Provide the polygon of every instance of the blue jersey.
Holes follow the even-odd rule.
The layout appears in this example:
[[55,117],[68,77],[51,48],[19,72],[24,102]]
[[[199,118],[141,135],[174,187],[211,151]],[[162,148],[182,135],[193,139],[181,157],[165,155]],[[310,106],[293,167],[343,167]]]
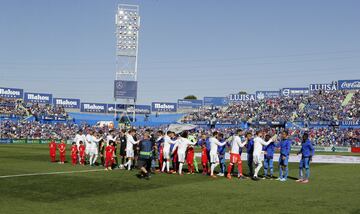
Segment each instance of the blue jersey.
[[254,147],[254,143],[253,139],[250,139],[247,144],[246,147],[248,155],[249,154],[253,155]]
[[156,145],[158,149],[158,151],[160,151],[160,147],[161,145],[164,141],[164,137],[161,137],[161,140],[160,138],[157,142],[156,140]]
[[313,146],[310,140],[305,141],[307,142],[302,143],[302,146],[300,151],[302,155],[302,157],[307,158],[311,156],[313,156],[315,151]]
[[264,150],[266,153],[267,154],[263,156],[267,159],[272,159],[274,155],[275,151],[275,147],[276,147],[274,143],[270,143],[269,145],[265,146],[264,145]]
[[[173,149],[175,145],[176,144],[170,144],[170,151],[173,151]],[[172,140],[174,140],[173,138]]]
[[218,146],[218,151],[219,155],[225,155],[226,151],[226,144],[222,146]]
[[285,156],[289,156],[291,149],[291,140],[287,139],[285,139],[281,141],[278,145],[279,148],[280,146],[280,154]]

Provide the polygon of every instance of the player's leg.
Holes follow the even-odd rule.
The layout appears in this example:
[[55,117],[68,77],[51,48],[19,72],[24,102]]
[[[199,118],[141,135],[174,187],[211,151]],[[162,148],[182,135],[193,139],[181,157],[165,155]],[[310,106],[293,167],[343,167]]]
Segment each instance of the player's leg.
[[304,179],[302,183],[307,183],[309,182],[310,170],[310,158],[304,158],[305,160],[304,159],[305,167],[305,181]]
[[283,163],[283,180],[286,181],[288,176],[288,170],[289,172],[288,167],[288,157],[285,157],[285,159]]
[[93,166],[96,162],[98,157],[98,151],[96,148],[94,152],[94,157],[92,165],[93,163]]
[[270,175],[271,179],[273,176],[273,159],[272,157],[269,161]]
[[217,154],[210,154],[211,164],[210,172],[210,176],[215,177],[214,175],[214,171],[216,167],[217,167],[219,163],[219,159]]
[[269,164],[269,160],[270,159],[266,158],[264,160],[264,177],[267,177],[268,170]]
[[230,161],[227,171],[227,178],[231,179],[231,174],[232,168],[234,164],[235,159],[234,154],[230,154]]
[[249,154],[248,154],[247,158],[247,162],[249,170],[249,175],[251,178],[254,174],[253,161],[253,155]]
[[94,156],[92,152],[90,152],[89,155],[89,163],[91,167],[92,165],[92,164]]
[[283,178],[283,172],[282,163],[283,161],[281,156],[280,154],[279,161],[279,176],[278,180],[284,179]]
[[262,161],[261,161],[259,156],[254,156],[254,163],[256,166],[254,174],[254,178],[258,179],[256,178],[258,178],[258,173],[262,167]]
[[239,158],[237,163],[238,169],[238,177],[241,178],[243,177],[242,164],[241,156],[239,154]]
[[199,173],[198,163],[195,156],[194,155],[193,164],[195,172]]
[[222,176],[224,176],[225,172],[226,165],[225,164],[225,159],[224,155],[222,155],[219,157],[220,169],[220,173],[217,175]]
[[303,173],[303,168],[305,164],[304,162],[304,158],[301,158],[299,165],[299,179],[295,181],[298,182],[302,182],[304,178]]

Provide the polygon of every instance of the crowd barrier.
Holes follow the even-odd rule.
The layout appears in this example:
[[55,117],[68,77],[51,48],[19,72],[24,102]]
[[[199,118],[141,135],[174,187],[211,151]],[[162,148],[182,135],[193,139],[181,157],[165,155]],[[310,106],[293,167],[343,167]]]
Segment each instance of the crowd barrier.
[[[47,144],[51,142],[51,139],[0,139],[0,144]],[[72,144],[72,140],[65,140],[66,144]],[[61,139],[56,139],[55,141],[56,143],[60,143]]]

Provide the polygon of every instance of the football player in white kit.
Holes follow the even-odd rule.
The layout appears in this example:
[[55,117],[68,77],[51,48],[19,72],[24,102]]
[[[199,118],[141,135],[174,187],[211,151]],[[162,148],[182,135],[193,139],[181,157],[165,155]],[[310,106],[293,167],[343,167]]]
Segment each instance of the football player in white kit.
[[123,165],[129,169],[127,170],[131,170],[131,169],[132,162],[134,158],[134,151],[133,147],[134,145],[139,143],[141,141],[136,141],[135,142],[134,137],[136,133],[136,131],[135,129],[131,129],[126,135],[126,156],[128,159],[127,163],[126,163]]
[[166,135],[164,137],[163,155],[164,160],[161,172],[164,172],[166,166],[167,173],[170,173],[170,151],[171,144],[176,144],[174,143],[176,142],[171,139],[175,137],[175,133],[170,131],[168,131]]
[[230,163],[228,167],[227,178],[230,179],[232,178],[231,175],[232,168],[236,163],[238,167],[238,178],[240,178],[243,176],[242,171],[242,164],[241,155],[239,154],[240,148],[242,148],[247,144],[247,140],[242,141],[241,138],[242,134],[243,136],[243,131],[240,129],[239,128],[236,132],[236,133],[232,138],[231,142],[230,157]]
[[195,145],[197,141],[193,142],[188,139],[188,131],[184,131],[179,138],[175,141],[175,145],[172,150],[172,153],[174,153],[177,147],[178,151],[177,152],[178,155],[179,169],[179,175],[183,175],[182,172],[183,165],[185,161],[186,151],[188,146],[191,145]]
[[210,153],[211,171],[210,176],[214,178],[216,178],[216,176],[214,174],[214,170],[219,163],[218,150],[218,146],[223,146],[228,142],[224,141],[222,144],[219,140],[221,140],[223,136],[222,134],[216,131],[213,133],[213,137],[211,137],[209,138],[210,146]]
[[267,146],[268,145],[276,139],[276,135],[273,136],[270,140],[266,142],[262,139],[263,135],[264,134],[262,130],[258,130],[260,131],[256,131],[256,136],[254,139],[254,146],[253,157],[253,161],[256,167],[253,179],[256,180],[258,180],[258,173],[260,170],[262,166],[262,156],[263,158],[262,152],[263,146]]
[[94,132],[92,131],[90,131],[90,135],[87,135],[86,140],[89,144],[89,150],[88,150],[90,159],[89,157],[90,166],[94,166],[95,163],[98,157],[98,144],[102,139],[103,138],[98,138],[94,136]]

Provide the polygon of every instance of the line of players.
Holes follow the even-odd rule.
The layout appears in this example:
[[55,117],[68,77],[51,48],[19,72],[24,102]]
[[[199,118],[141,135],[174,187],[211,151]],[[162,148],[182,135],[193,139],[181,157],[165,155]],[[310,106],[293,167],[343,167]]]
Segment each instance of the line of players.
[[[183,168],[184,164],[188,164],[188,174],[193,174],[199,172],[198,165],[195,156],[194,146],[201,146],[201,163],[204,175],[208,174],[215,179],[217,177],[214,173],[215,168],[220,164],[220,172],[217,176],[225,176],[226,167],[225,164],[225,158],[226,148],[229,147],[230,159],[226,177],[232,180],[232,173],[236,164],[238,171],[237,178],[242,179],[246,178],[243,174],[241,154],[246,149],[249,171],[249,177],[255,180],[259,180],[258,173],[264,165],[264,178],[273,179],[273,159],[276,147],[280,149],[279,166],[279,180],[285,182],[288,177],[288,162],[292,143],[286,130],[282,131],[280,140],[276,143],[277,139],[277,135],[271,136],[267,134],[262,130],[256,131],[255,136],[250,132],[245,133],[240,129],[230,137],[225,140],[223,134],[216,131],[209,137],[203,134],[199,140],[185,131],[178,135],[173,132],[169,131],[165,134],[160,129],[154,137],[149,129],[145,132],[142,140],[136,140],[136,129],[132,129],[127,132],[123,129],[119,135],[114,137],[114,132],[112,129],[104,140],[101,136],[103,133],[96,133],[90,129],[85,137],[81,130],[76,136],[71,148],[71,152],[72,164],[85,164],[85,159],[87,159],[90,166],[94,166],[99,156],[99,149],[102,164],[106,170],[110,170],[116,167],[131,170],[133,163],[137,158],[134,153],[134,146],[145,141],[151,142],[151,150],[142,153],[149,153],[149,155],[141,157],[139,168],[144,167],[146,172],[155,171],[156,162],[158,162],[159,172],[183,175]],[[298,154],[303,154],[299,166],[299,178],[296,182],[308,183],[310,174],[310,163],[314,153],[314,149],[307,133],[303,133],[302,147]],[[65,162],[66,145],[63,140],[58,146],[53,140],[49,145],[51,161],[55,162],[56,149],[59,150],[61,165]],[[119,164],[117,156],[117,144],[120,144],[120,156],[123,161]],[[125,164],[125,157],[127,160]],[[170,167],[171,162],[172,170]]]

